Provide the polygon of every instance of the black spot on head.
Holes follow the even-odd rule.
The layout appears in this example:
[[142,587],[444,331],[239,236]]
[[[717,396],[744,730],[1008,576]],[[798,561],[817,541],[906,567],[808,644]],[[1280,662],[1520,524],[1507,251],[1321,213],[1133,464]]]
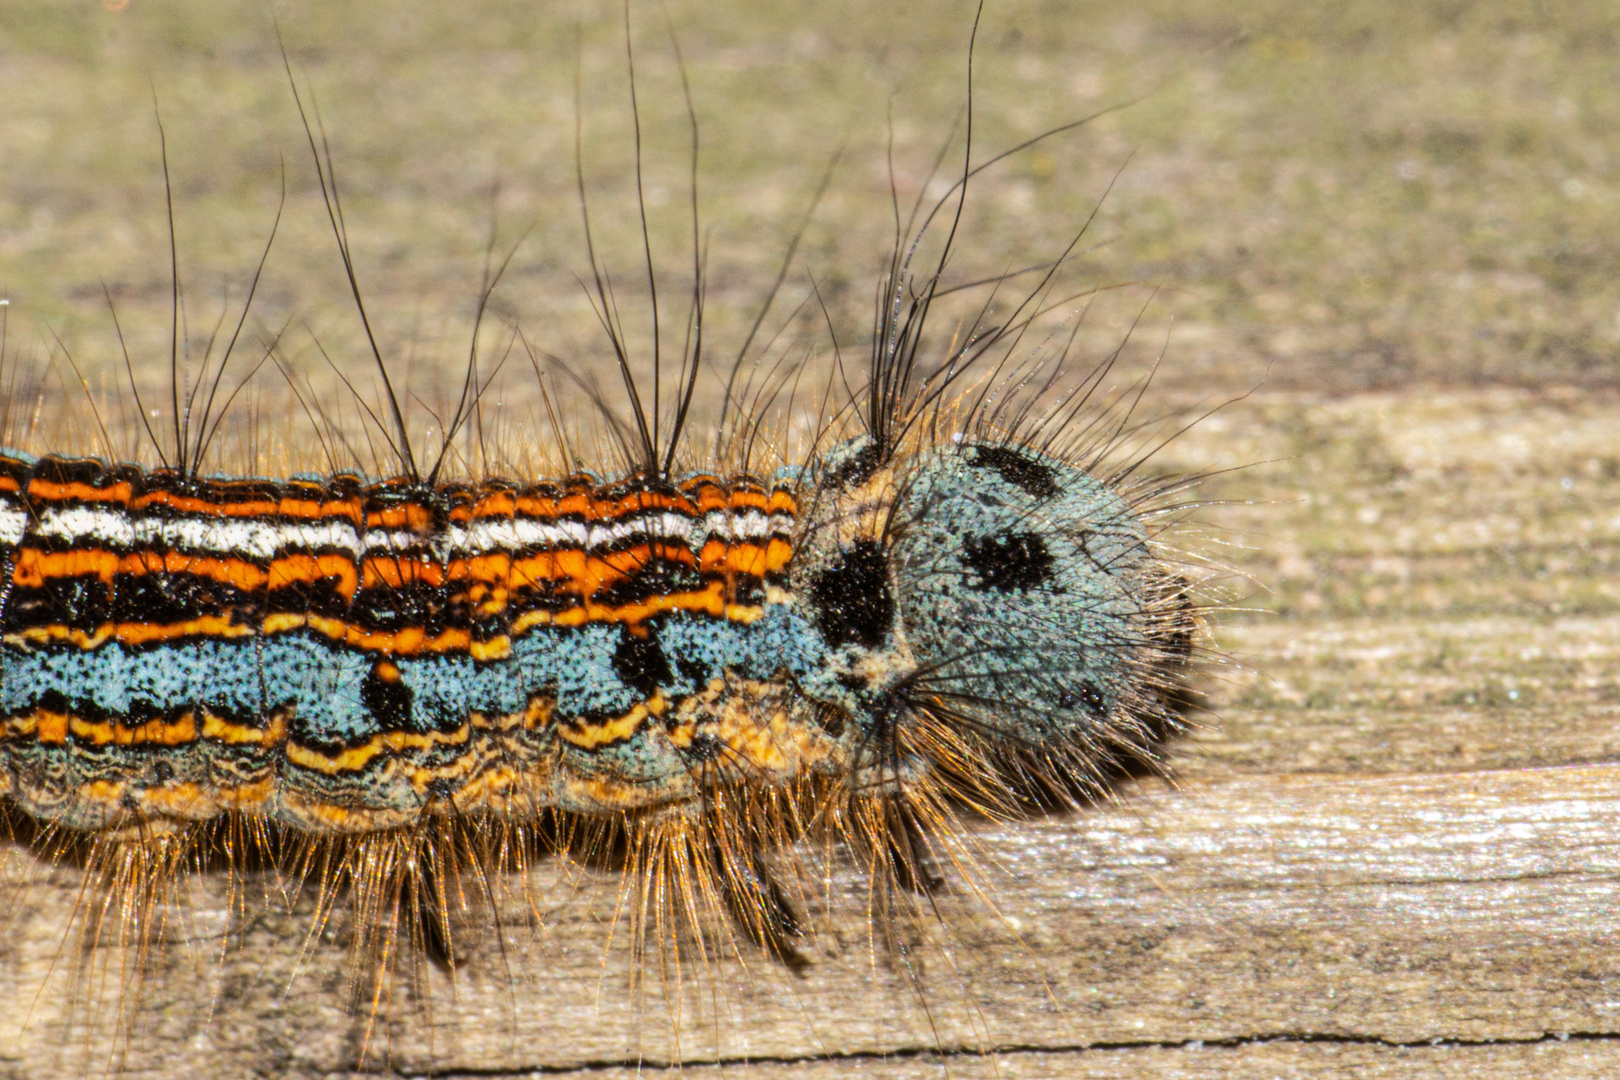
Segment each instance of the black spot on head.
[[614,653],[613,664],[615,672],[625,685],[633,689],[644,698],[650,698],[661,687],[673,682],[671,668],[658,640],[655,628],[648,626],[646,636],[638,637],[626,629]]
[[966,554],[963,561],[979,578],[972,586],[980,591],[997,590],[1003,592],[1030,590],[1047,585],[1053,578],[1054,561],[1041,537],[1031,532],[1014,532],[995,537],[963,537]]
[[383,731],[411,730],[413,691],[401,679],[397,668],[389,663],[374,664],[361,686],[361,700]]
[[981,468],[990,468],[1000,475],[1002,479],[1038,499],[1049,499],[1062,493],[1062,487],[1057,483],[1055,471],[1049,466],[1012,447],[976,445],[972,447],[973,453],[972,465]]
[[835,648],[850,644],[871,648],[881,645],[891,631],[895,617],[895,602],[889,586],[886,551],[878,540],[859,540],[833,565],[816,575],[809,585],[808,596],[817,628],[829,646]]

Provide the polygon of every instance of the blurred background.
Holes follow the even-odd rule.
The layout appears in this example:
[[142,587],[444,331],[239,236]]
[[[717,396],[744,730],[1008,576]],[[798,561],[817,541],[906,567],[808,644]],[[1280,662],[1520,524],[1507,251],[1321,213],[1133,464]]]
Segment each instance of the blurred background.
[[[1611,4],[1459,3],[1002,3],[988,6],[979,33],[974,129],[982,151],[998,150],[1103,107],[1142,99],[986,172],[973,196],[958,266],[991,274],[1050,256],[1101,202],[1078,272],[1098,282],[1138,280],[1165,288],[1153,311],[1176,322],[1164,379],[1176,387],[1344,392],[1409,386],[1612,385],[1620,333],[1617,16]],[[13,346],[42,349],[50,331],[93,368],[113,348],[103,282],[127,327],[167,329],[168,270],[154,95],[167,127],[182,267],[195,326],[209,325],[225,281],[240,290],[270,229],[285,161],[289,204],[257,312],[273,328],[291,312],[337,346],[351,331],[333,249],[268,11],[258,3],[12,0],[0,13],[0,274],[13,311]],[[294,1],[276,5],[289,56],[322,114],[343,189],[362,285],[390,343],[429,352],[476,296],[493,204],[504,243],[527,233],[497,303],[558,354],[601,354],[603,343],[574,276],[587,272],[573,181],[575,70],[583,92],[585,164],[600,247],[628,288],[638,269],[623,35],[619,7],[387,2],[357,8]],[[678,36],[701,129],[699,180],[717,341],[748,321],[830,159],[846,147],[788,280],[789,311],[813,276],[845,340],[859,340],[892,228],[886,148],[892,137],[896,191],[909,204],[963,115],[969,3],[679,4],[633,11],[655,253],[675,278],[689,262],[686,119],[670,38]]]

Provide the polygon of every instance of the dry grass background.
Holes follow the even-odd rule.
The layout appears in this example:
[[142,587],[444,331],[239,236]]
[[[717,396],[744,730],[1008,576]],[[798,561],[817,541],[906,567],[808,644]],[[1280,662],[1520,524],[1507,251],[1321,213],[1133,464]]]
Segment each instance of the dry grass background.
[[[1046,862],[1015,834],[987,839],[1008,868],[1005,896],[1041,971],[973,984],[984,1032],[930,1028],[860,963],[799,990],[798,1007],[749,997],[743,1037],[696,1056],[752,1056],[734,1075],[970,1075],[984,1062],[927,1056],[933,1047],[1000,1046],[1001,1076],[1614,1075],[1620,975],[1613,916],[1620,723],[1620,175],[1620,15],[1607,3],[1348,3],[1332,7],[1209,3],[994,3],[980,33],[975,129],[983,147],[1002,147],[1111,102],[1147,97],[986,174],[966,225],[960,272],[990,274],[1048,256],[1112,186],[1075,279],[1163,285],[1128,360],[1139,370],[1169,340],[1157,400],[1170,413],[1247,394],[1162,454],[1162,469],[1246,467],[1211,481],[1202,541],[1244,573],[1241,609],[1221,619],[1217,639],[1235,660],[1209,687],[1216,718],[1179,756],[1187,789],[1037,828]],[[346,365],[362,356],[270,26],[257,4],[11,2],[0,9],[0,287],[10,299],[10,349],[62,386],[54,332],[100,388],[120,379],[103,280],[143,358],[161,355],[169,295],[152,86],[167,126],[193,325],[210,323],[222,281],[240,287],[264,239],[286,158],[289,204],[259,310],[266,327],[296,316]],[[495,198],[505,237],[532,227],[497,302],[547,349],[589,367],[607,354],[575,276],[587,270],[572,186],[574,58],[583,70],[587,163],[601,245],[629,279],[636,242],[617,8],[595,5],[279,4],[291,56],[318,94],[344,187],[362,279],[386,343],[424,388],[460,363]],[[841,341],[860,344],[891,229],[885,148],[892,131],[899,192],[912,196],[961,109],[966,5],[672,4],[700,120],[714,338],[735,343],[828,159],[847,146],[789,289],[816,278]],[[686,129],[661,9],[636,10],[655,246],[673,279],[684,273]],[[141,1067],[341,1073],[354,1046],[254,1012],[142,1045]],[[447,1058],[401,1051],[399,1069],[506,1072],[615,1062],[617,1012],[573,1004],[556,1015],[586,1018],[498,1044],[440,1034]],[[50,891],[4,961],[19,992],[49,959]],[[1147,293],[1141,286],[1094,311],[1095,347],[1115,339]],[[25,1035],[0,1057],[19,1076],[43,1075],[43,1038]],[[320,357],[296,331],[288,350],[316,373]],[[819,1008],[817,1035],[798,1039],[791,1018]],[[857,1056],[834,1066],[808,1060],[831,1049]],[[325,1003],[302,1019],[341,1025]]]
[[[990,7],[981,33],[976,127],[981,147],[1001,147],[1097,108],[1148,93],[1147,99],[985,176],[963,261],[988,272],[1026,264],[1087,214],[1130,154],[1135,155],[1100,211],[1099,248],[1078,266],[1099,279],[1160,282],[1178,324],[1169,376],[1181,386],[1250,388],[1271,364],[1269,385],[1322,393],[1423,384],[1610,385],[1620,297],[1615,255],[1616,19],[1609,5],[1344,3],[1329,10],[1231,3],[1077,4],[1007,2]],[[297,311],[329,334],[345,334],[348,320],[278,49],[260,4],[17,3],[0,12],[6,120],[0,127],[0,253],[13,306],[97,358],[110,352],[103,279],[130,320],[166,312],[167,280],[153,86],[168,120],[186,274],[199,306],[224,277],[242,278],[265,236],[285,155],[292,198],[264,320]],[[291,55],[318,93],[346,190],[367,291],[399,343],[467,312],[477,284],[493,178],[508,236],[534,226],[503,297],[537,335],[585,355],[602,352],[573,276],[584,262],[571,184],[575,55],[584,74],[587,158],[606,246],[627,269],[634,249],[622,48],[615,4],[547,12],[501,4],[388,3],[355,8],[289,3],[280,8]],[[890,222],[884,151],[890,112],[901,195],[911,195],[960,110],[968,5],[761,4],[673,5],[703,130],[702,176],[716,318],[739,318],[773,268],[823,165],[847,141],[846,160],[808,237],[803,272],[815,275],[856,339]],[[661,13],[641,12],[640,66],[659,247],[680,267],[687,133]]]

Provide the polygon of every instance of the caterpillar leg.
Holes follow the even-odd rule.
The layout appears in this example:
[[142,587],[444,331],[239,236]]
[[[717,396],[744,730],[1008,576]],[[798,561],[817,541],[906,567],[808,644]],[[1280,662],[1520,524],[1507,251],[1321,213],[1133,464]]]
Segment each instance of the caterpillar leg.
[[939,893],[945,887],[945,880],[932,851],[929,835],[917,819],[915,812],[903,796],[897,795],[885,801],[884,809],[886,840],[881,856],[886,859],[890,878],[900,887],[913,894],[929,896]]
[[412,898],[408,913],[414,924],[410,929],[412,938],[428,960],[443,971],[453,974],[463,961],[457,956],[450,920],[450,905],[444,890],[443,876],[435,867],[433,857],[415,859],[414,881],[406,884]]
[[769,867],[762,851],[755,844],[739,848],[726,845],[719,836],[711,836],[710,853],[716,881],[723,901],[734,924],[756,944],[794,972],[806,970],[812,962],[799,946],[806,935],[805,924],[780,881]]

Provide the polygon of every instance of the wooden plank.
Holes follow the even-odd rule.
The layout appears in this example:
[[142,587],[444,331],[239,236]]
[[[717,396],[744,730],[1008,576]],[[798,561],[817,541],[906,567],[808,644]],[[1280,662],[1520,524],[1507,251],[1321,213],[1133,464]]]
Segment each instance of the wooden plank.
[[[793,976],[756,957],[718,958],[674,995],[627,983],[632,962],[623,945],[605,946],[601,889],[572,890],[559,874],[541,872],[534,883],[553,942],[507,934],[516,981],[505,978],[494,941],[484,939],[455,987],[435,972],[431,1006],[396,1001],[385,1052],[398,1071],[516,1072],[631,1059],[765,1060],[995,1048],[1147,1047],[1272,1039],[1389,1044],[1533,1042],[1553,1033],[1587,1037],[1620,1033],[1620,950],[1616,950],[1616,878],[1620,873],[1620,765],[1418,776],[1280,776],[1191,784],[1181,791],[1139,791],[1120,805],[1073,817],[975,829],[972,842],[991,871],[996,912],[961,892],[942,901],[948,929],[934,947],[915,944],[910,970],[866,948],[864,927],[847,915],[822,932],[811,969]],[[295,991],[286,991],[306,924],[266,915],[221,966],[209,962],[228,902],[217,881],[203,880],[189,927],[195,939],[160,954],[139,990],[148,1014],[129,1042],[129,1068],[173,1075],[181,1056],[214,1070],[269,1059],[314,1076],[343,1071],[364,1035],[344,1009],[342,932],[313,942]],[[4,998],[23,1002],[57,953],[52,927],[74,895],[78,873],[60,867],[28,892],[30,910],[7,939]],[[36,1008],[21,1058],[37,1065],[61,1050],[57,997]],[[858,896],[861,881],[846,876],[838,887]]]
[[[1616,949],[1620,800],[1615,687],[1620,681],[1620,612],[1588,599],[1571,615],[1548,610],[1546,598],[1601,591],[1612,578],[1566,553],[1598,558],[1615,545],[1616,484],[1592,481],[1562,533],[1540,542],[1543,560],[1570,560],[1527,594],[1511,549],[1482,542],[1478,559],[1447,543],[1446,486],[1483,487],[1499,465],[1460,442],[1427,478],[1409,475],[1392,511],[1427,538],[1402,550],[1409,571],[1454,596],[1463,578],[1483,598],[1453,609],[1365,611],[1354,595],[1333,593],[1347,560],[1373,561],[1402,546],[1395,531],[1362,530],[1355,549],[1315,560],[1299,588],[1286,552],[1306,550],[1324,500],[1356,505],[1367,474],[1348,469],[1314,504],[1280,498],[1309,461],[1253,470],[1241,477],[1267,504],[1225,506],[1231,536],[1264,528],[1271,543],[1252,548],[1255,574],[1282,582],[1275,614],[1231,615],[1216,633],[1228,655],[1206,682],[1214,714],[1177,752],[1179,787],[1140,781],[1092,812],[972,830],[986,902],[957,878],[940,903],[941,924],[910,933],[904,960],[872,944],[860,875],[846,867],[834,878],[807,971],[794,975],[749,949],[723,950],[670,991],[628,949],[612,877],[544,862],[526,885],[540,924],[519,895],[503,910],[504,936],[473,919],[457,935],[473,954],[454,980],[430,968],[427,1001],[403,984],[376,1032],[349,1000],[347,912],[311,941],[308,903],[289,913],[255,881],[234,897],[219,874],[184,879],[187,912],[131,993],[143,1006],[125,1044],[112,1039],[128,956],[63,949],[60,933],[83,880],[79,869],[11,859],[17,882],[0,948],[0,1000],[35,1004],[5,1012],[0,1040],[15,1076],[42,1076],[112,1061],[151,1075],[345,1074],[368,1052],[373,1069],[500,1076],[682,1059],[738,1076],[842,1075],[843,1063],[871,1075],[964,1075],[1209,1075],[1252,1067],[1331,1075],[1466,1075],[1470,1068],[1540,1076],[1602,1073],[1620,1029],[1620,950]],[[1572,451],[1577,463],[1620,424],[1620,407],[1603,401],[1562,404],[1520,397],[1517,435],[1545,447],[1573,429],[1592,433]],[[1215,438],[1260,439],[1321,405],[1262,398],[1223,431],[1195,433],[1173,466],[1194,467]],[[1414,446],[1500,401],[1492,393],[1407,409],[1401,436]],[[1499,495],[1533,518],[1567,511],[1535,505],[1568,462],[1552,459],[1507,476]],[[1343,401],[1318,423],[1361,446],[1388,419],[1384,397]],[[225,929],[245,927],[220,962]]]

